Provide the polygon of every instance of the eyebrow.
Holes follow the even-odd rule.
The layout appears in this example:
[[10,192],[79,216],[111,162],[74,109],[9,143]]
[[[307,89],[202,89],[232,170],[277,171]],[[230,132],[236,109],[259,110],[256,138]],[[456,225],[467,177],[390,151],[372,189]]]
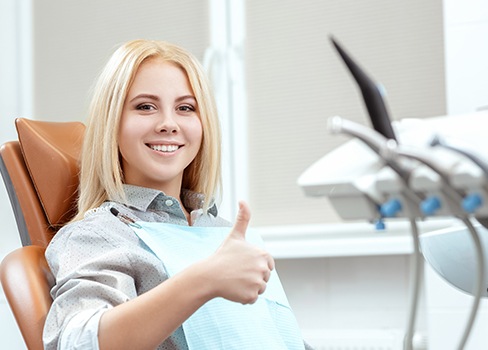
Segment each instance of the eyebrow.
[[138,95],[137,95],[128,102],[133,102],[134,100],[142,98],[149,99],[156,101],[160,101],[160,98],[156,95],[143,93]]
[[[160,98],[156,95],[144,93],[137,95],[128,102],[132,102],[137,99],[143,98],[153,100],[157,102],[161,101],[160,100]],[[184,95],[179,97],[174,101],[179,102],[180,102],[187,99],[191,99],[195,101],[196,104],[196,98],[192,95]]]
[[185,96],[178,97],[176,100],[176,102],[180,102],[187,99],[191,99],[194,100],[195,104],[197,102],[196,98],[192,95],[183,95]]

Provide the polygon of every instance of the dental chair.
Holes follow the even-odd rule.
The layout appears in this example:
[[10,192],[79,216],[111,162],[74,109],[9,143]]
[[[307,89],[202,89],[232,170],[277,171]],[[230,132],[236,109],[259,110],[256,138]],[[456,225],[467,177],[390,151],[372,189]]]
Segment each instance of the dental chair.
[[28,349],[43,350],[42,336],[45,319],[52,302],[50,291],[55,282],[44,256],[45,249],[59,228],[73,217],[76,211],[76,196],[78,185],[79,157],[85,126],[79,122],[47,122],[18,118],[15,122],[19,140],[7,142],[0,147],[0,169],[14,213],[22,246],[7,255],[0,264],[0,279],[5,295]]

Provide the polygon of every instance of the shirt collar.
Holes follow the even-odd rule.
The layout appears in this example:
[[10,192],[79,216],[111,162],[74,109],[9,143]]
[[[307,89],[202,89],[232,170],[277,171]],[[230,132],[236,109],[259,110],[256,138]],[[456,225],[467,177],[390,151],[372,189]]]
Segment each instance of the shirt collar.
[[[124,184],[123,186],[126,197],[127,205],[142,211],[146,211],[151,208],[157,206],[156,202],[165,201],[171,199],[176,200],[172,197],[166,195],[161,191],[154,189],[131,185]],[[181,193],[181,198],[185,207],[190,211],[201,209],[204,203],[204,195],[200,193],[194,192],[189,190],[183,189]],[[218,213],[217,206],[213,203],[209,208],[208,213],[216,217]]]

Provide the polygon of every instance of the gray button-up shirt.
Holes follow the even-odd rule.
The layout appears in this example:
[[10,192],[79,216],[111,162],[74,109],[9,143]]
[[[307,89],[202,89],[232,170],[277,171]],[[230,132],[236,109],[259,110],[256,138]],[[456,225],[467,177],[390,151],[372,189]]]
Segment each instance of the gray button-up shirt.
[[[44,339],[45,349],[98,349],[98,323],[103,312],[117,305],[132,299],[157,286],[168,278],[162,261],[145,248],[144,244],[135,234],[132,229],[111,213],[111,207],[134,220],[188,225],[187,219],[180,205],[179,201],[159,191],[140,187],[125,185],[124,188],[128,202],[127,206],[113,202],[108,202],[88,213],[83,220],[66,225],[55,235],[46,251],[47,261],[56,279],[56,283],[51,292],[54,301],[46,320],[44,331]],[[206,214],[202,211],[203,196],[185,190],[182,194],[183,204],[190,213],[193,226],[230,226],[229,222],[218,217],[216,208],[212,207]],[[187,349],[187,343],[181,326],[157,349]]]

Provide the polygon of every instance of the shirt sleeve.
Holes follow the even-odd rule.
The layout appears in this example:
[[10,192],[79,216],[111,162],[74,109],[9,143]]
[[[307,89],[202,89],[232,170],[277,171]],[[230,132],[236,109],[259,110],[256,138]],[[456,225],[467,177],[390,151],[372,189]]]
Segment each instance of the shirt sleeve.
[[46,257],[49,265],[56,279],[56,283],[51,292],[53,303],[46,319],[43,337],[45,349],[98,349],[98,326],[101,315],[110,308],[136,297],[137,293],[133,270],[129,257],[130,253],[127,248],[119,246],[105,236],[103,227],[76,223],[68,226],[57,234],[46,251]]
[[60,344],[59,349],[88,350],[99,350],[98,337],[98,327],[100,318],[104,312],[109,309],[105,307],[98,310],[85,310],[78,313],[69,320],[60,338],[59,342]]

